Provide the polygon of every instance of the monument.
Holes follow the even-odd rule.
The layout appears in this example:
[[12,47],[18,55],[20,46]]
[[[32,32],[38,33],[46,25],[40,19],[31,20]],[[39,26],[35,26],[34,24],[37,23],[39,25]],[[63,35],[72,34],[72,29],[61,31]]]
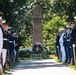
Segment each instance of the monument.
[[33,28],[33,44],[37,42],[43,43],[42,42],[43,37],[42,32],[42,8],[38,5],[34,7],[33,12],[33,19],[34,23]]

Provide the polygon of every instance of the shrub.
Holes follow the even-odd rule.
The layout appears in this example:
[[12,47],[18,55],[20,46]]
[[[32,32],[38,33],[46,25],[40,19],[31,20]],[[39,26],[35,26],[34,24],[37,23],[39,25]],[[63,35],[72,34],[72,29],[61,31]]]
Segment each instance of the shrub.
[[30,57],[30,55],[32,52],[28,50],[24,51],[24,50],[20,51],[19,50],[18,56],[22,58],[25,57]]

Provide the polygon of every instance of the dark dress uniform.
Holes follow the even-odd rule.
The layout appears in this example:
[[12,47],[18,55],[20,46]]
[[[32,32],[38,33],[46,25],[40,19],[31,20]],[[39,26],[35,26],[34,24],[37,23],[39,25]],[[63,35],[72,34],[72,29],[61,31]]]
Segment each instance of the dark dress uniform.
[[8,37],[9,39],[8,33],[4,28],[3,31],[3,47],[2,56],[3,62],[2,60],[3,66],[3,70],[7,69],[6,68],[6,65],[8,65],[7,58],[7,51],[9,48],[9,41]]
[[15,45],[16,57],[15,61],[18,61],[18,51],[20,46],[20,42],[18,38],[15,38]]
[[3,29],[3,49],[7,49],[8,51],[9,47],[9,36],[7,31]]
[[71,52],[72,52],[70,39],[71,38],[70,35],[71,37],[70,32],[67,32],[67,45],[66,43],[68,54],[68,63],[70,64],[72,56],[71,57]]
[[10,35],[9,33],[9,48],[10,60],[13,61],[14,59],[14,38],[11,33]]

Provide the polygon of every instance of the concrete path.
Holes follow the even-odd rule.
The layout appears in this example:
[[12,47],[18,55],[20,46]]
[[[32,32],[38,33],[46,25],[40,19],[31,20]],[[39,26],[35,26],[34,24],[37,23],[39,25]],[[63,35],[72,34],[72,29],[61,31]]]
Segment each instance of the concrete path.
[[47,59],[43,60],[21,60],[19,64],[13,69],[12,68],[11,72],[10,72],[6,75],[76,75],[76,70],[74,70],[68,67],[57,62],[53,59]]

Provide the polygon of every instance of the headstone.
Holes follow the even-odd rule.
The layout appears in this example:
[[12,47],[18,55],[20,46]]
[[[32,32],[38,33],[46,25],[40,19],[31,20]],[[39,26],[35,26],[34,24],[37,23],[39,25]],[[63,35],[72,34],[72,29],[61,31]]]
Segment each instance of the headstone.
[[33,9],[33,19],[34,23],[33,28],[33,44],[37,42],[43,43],[42,42],[43,37],[42,32],[42,8],[38,5],[34,7],[36,8]]

